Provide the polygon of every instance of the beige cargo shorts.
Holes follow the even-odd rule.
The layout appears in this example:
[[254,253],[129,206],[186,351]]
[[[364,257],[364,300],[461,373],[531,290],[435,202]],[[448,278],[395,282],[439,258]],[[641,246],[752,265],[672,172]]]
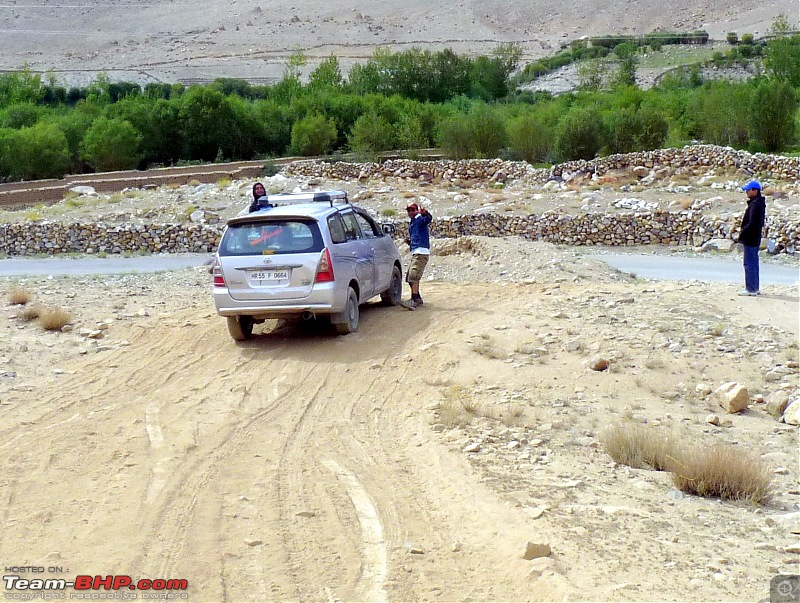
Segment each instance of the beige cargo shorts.
[[413,254],[411,260],[407,275],[406,281],[409,283],[418,283],[421,279],[429,259],[428,254]]

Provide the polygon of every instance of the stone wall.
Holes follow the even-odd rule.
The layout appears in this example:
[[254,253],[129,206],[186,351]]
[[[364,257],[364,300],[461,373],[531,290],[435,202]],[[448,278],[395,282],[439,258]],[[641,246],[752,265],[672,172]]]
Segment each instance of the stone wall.
[[285,167],[287,175],[346,180],[395,177],[426,181],[479,180],[493,182],[507,182],[515,180],[524,185],[540,185],[552,180],[569,180],[581,177],[595,178],[613,170],[647,168],[647,170],[636,170],[637,176],[643,180],[650,172],[662,171],[661,176],[677,173],[701,175],[713,167],[728,172],[740,173],[744,177],[758,177],[800,183],[800,158],[763,154],[752,154],[730,148],[711,145],[694,145],[678,149],[662,149],[635,153],[612,155],[596,159],[567,162],[548,168],[535,168],[524,162],[503,161],[499,159],[454,161],[450,160],[430,161],[394,160],[381,163],[326,163],[316,160],[294,162]]
[[[432,236],[445,238],[471,235],[496,236],[517,236],[560,244],[624,246],[658,244],[699,246],[712,239],[736,239],[739,218],[724,219],[702,215],[699,211],[687,210],[678,212],[662,211],[571,215],[559,212],[547,212],[541,215],[513,216],[486,214],[453,217],[435,220],[432,225]],[[137,225],[62,223],[45,221],[25,224],[0,224],[0,253],[16,256],[21,255],[72,253],[152,253],[209,252],[216,248],[223,226],[208,224],[149,224]],[[765,237],[774,239],[787,250],[800,250],[800,222],[783,215],[770,218],[765,229]],[[402,238],[404,228],[398,228],[398,237]]]

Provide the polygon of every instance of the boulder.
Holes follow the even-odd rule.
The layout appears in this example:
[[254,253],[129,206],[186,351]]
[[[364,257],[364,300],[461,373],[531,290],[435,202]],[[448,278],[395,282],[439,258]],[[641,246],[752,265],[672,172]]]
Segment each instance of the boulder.
[[750,402],[749,393],[746,387],[736,382],[729,382],[719,386],[715,392],[718,402],[720,406],[730,413],[738,413],[746,409]]
[[724,253],[728,253],[732,252],[736,244],[732,239],[712,239],[701,246],[700,250],[702,252],[714,251]]
[[796,400],[788,406],[784,412],[783,417],[783,422],[790,425],[800,426],[800,400]]
[[783,414],[787,407],[789,402],[789,394],[784,391],[777,391],[769,396],[766,403],[766,411],[772,416],[779,419]]

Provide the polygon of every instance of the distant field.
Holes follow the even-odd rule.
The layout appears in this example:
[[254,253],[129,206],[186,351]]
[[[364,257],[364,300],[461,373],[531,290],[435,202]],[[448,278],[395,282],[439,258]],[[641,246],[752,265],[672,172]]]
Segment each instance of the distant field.
[[638,56],[639,60],[638,67],[646,69],[667,69],[695,63],[712,59],[713,53],[718,51],[723,52],[729,48],[729,44],[711,44],[700,46],[676,45],[664,46],[662,51],[652,52]]

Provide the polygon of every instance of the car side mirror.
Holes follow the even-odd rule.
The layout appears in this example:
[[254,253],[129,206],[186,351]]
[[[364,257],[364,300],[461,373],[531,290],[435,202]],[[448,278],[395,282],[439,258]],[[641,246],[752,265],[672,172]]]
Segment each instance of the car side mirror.
[[389,235],[394,235],[396,231],[396,226],[392,223],[382,223],[381,226],[383,233]]

